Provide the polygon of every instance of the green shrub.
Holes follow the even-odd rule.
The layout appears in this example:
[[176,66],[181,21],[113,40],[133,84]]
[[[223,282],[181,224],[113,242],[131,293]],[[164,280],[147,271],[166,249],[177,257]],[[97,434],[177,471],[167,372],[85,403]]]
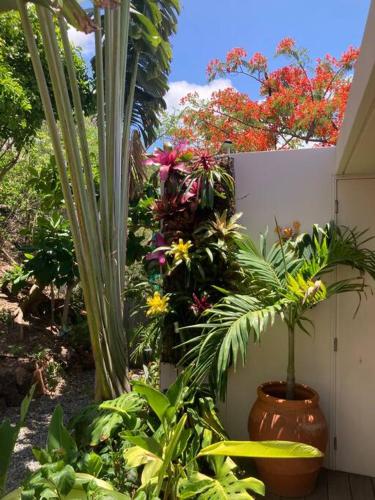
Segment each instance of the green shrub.
[[21,491],[17,491],[7,496],[7,500],[18,499],[65,498],[99,498],[149,500],[175,500],[189,498],[202,500],[232,498],[236,495],[244,499],[254,498],[249,491],[264,495],[264,484],[255,478],[240,478],[237,474],[237,466],[229,456],[253,457],[306,458],[321,456],[319,451],[309,446],[285,442],[236,442],[226,441],[225,433],[216,413],[212,399],[196,389],[186,386],[191,373],[185,372],[164,394],[153,387],[141,382],[133,383],[133,392],[124,394],[116,399],[87,407],[70,423],[70,433],[64,425],[62,408],[58,406],[53,415],[49,429],[46,448],[33,450],[34,455],[42,466],[26,480]]

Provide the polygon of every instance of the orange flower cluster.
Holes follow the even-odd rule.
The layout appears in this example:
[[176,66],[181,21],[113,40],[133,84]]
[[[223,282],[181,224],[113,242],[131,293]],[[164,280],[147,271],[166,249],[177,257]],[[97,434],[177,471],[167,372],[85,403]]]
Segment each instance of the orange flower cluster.
[[275,228],[275,233],[280,237],[282,241],[287,241],[296,237],[300,234],[301,224],[300,222],[296,220],[297,221],[293,221],[292,225],[283,227],[278,225]]
[[232,88],[215,92],[209,100],[202,101],[197,94],[190,94],[183,99],[184,108],[181,125],[173,130],[173,136],[177,141],[186,140],[198,147],[215,152],[219,151],[224,141],[231,140],[236,151],[252,151],[295,148],[303,145],[330,146],[335,144],[342,124],[350,88],[352,71],[359,54],[358,50],[351,47],[338,59],[330,55],[315,61],[314,68],[309,70],[312,64],[305,49],[299,49],[292,38],[284,38],[277,46],[276,55],[288,58],[290,63],[273,71],[269,71],[267,58],[257,51],[250,59],[242,47],[231,50],[224,61],[216,59],[210,62],[207,69],[210,80],[230,74],[240,74],[251,78],[258,82],[259,92],[255,99]]

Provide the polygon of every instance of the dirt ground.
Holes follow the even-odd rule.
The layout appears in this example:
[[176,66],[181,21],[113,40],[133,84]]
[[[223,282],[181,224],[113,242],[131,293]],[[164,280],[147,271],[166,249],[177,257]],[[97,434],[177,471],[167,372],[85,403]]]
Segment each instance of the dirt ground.
[[[13,320],[19,310],[19,302],[17,298],[0,292],[0,423],[5,417],[14,423],[18,420],[20,403],[32,384],[36,366],[53,360],[60,369],[53,378],[53,387],[49,386],[44,373],[45,394],[39,394],[31,403],[25,426],[21,431],[17,442],[8,478],[7,491],[18,487],[29,471],[35,470],[38,465],[33,457],[32,448],[45,446],[50,419],[57,404],[62,404],[66,421],[93,400],[94,382],[95,378],[91,353],[80,351],[80,347],[72,346],[67,337],[60,337],[58,328],[52,326],[49,317],[28,316],[23,322],[22,327]],[[0,278],[11,265],[0,258]],[[46,361],[41,358],[43,352],[48,352]]]
[[[19,297],[13,297],[0,291],[0,423],[5,417],[15,424],[19,415],[19,408],[22,400],[35,380],[35,372],[41,373],[45,391],[41,391],[40,383],[36,386],[38,394],[31,403],[25,426],[21,431],[17,442],[8,479],[7,490],[11,490],[19,486],[26,476],[27,472],[34,470],[39,466],[32,454],[32,447],[45,447],[49,423],[56,405],[61,404],[66,422],[94,399],[95,372],[93,358],[91,353],[88,339],[84,340],[79,333],[74,339],[72,332],[60,337],[58,325],[51,325],[50,313],[39,316],[30,314],[22,321],[22,328],[14,319],[19,309]],[[59,370],[52,378],[53,385],[49,385],[49,365],[58,366]],[[11,265],[0,258],[0,278]],[[136,368],[131,371],[131,378],[139,378],[143,376],[143,369]]]

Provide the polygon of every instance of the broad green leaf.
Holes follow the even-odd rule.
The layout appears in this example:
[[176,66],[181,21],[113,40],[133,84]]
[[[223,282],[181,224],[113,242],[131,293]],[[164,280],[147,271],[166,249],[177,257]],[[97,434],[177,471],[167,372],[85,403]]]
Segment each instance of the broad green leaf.
[[174,460],[179,457],[184,453],[186,449],[190,439],[194,433],[193,429],[185,428],[182,431],[173,455],[171,460]]
[[12,425],[8,420],[4,420],[0,425],[0,495],[5,489],[8,471],[12,455],[20,429],[24,425],[26,417],[35,389],[35,385],[33,385],[27,395],[23,400],[21,404],[19,421],[16,425]]
[[162,40],[162,39],[157,29],[150,19],[141,13],[137,11],[133,11],[133,14],[135,14],[140,22],[143,26],[144,30],[144,34],[146,38],[154,48],[158,47]]
[[20,500],[21,498],[22,487],[17,489],[10,492],[6,495],[2,497],[2,500]]
[[141,481],[142,485],[148,485],[152,483],[152,484],[156,485],[158,479],[161,475],[161,471],[163,463],[162,460],[156,460],[148,462],[145,466],[144,466],[141,477]]
[[17,428],[11,425],[9,420],[4,420],[0,425],[0,447],[1,451],[0,456],[0,495],[5,488],[5,485],[12,454],[18,434]]
[[256,479],[250,478],[239,480],[232,471],[234,467],[231,460],[227,460],[219,462],[217,467],[215,477],[212,477],[196,472],[190,475],[185,479],[180,480],[178,486],[179,494],[179,498],[183,499],[192,498],[199,500],[252,500],[254,497],[248,493],[248,489],[264,496],[264,486],[262,482]]
[[90,432],[90,446],[97,446],[98,444],[107,440],[123,422],[123,418],[120,413],[116,412],[103,415],[100,415],[94,419],[89,428]]
[[76,473],[76,479],[75,488],[80,487],[92,481],[100,488],[112,491],[114,489],[112,485],[110,483],[98,478],[97,478],[90,474],[84,473]]
[[128,466],[131,467],[138,467],[153,461],[161,462],[161,459],[156,455],[151,452],[146,450],[139,446],[134,446],[124,450],[123,454]]
[[154,438],[145,436],[137,435],[131,435],[126,433],[122,433],[121,436],[128,441],[134,445],[142,448],[146,451],[148,451],[160,458],[162,457],[162,450],[158,442]]
[[131,413],[137,413],[142,410],[144,405],[144,401],[139,396],[139,395],[133,392],[129,392],[131,393],[126,393],[117,398],[113,400],[107,400],[100,404],[99,408],[105,410],[116,412],[121,414],[128,415]]
[[158,485],[157,493],[160,492],[165,473],[166,473],[169,466],[175,453],[179,443],[181,435],[185,426],[187,418],[187,414],[184,414],[179,421],[175,426],[167,444],[164,454],[163,461],[162,465],[160,469]]
[[186,385],[191,375],[191,369],[186,369],[183,373],[179,375],[175,382],[167,389],[166,395],[171,405],[172,406],[178,408],[182,401],[184,392],[186,391]]
[[96,477],[100,474],[100,472],[102,469],[103,465],[103,461],[101,457],[101,456],[94,452],[92,452],[85,455],[84,460],[85,469],[86,469],[88,473]]
[[65,496],[71,491],[75,483],[75,471],[71,465],[66,465],[62,470],[54,475],[53,478],[54,483],[56,484],[59,492],[60,493]]
[[95,493],[95,498],[99,498],[102,500],[130,500],[131,496],[126,493],[121,493],[115,490],[111,484],[103,480],[97,478],[89,474],[83,473],[76,473],[76,480],[73,488],[68,495],[64,496],[64,499],[69,500],[87,500],[88,496],[87,489],[88,485],[92,486]]
[[21,428],[24,424],[29,408],[31,402],[34,394],[36,385],[34,384],[31,388],[29,392],[26,397],[22,400],[21,404],[20,415],[20,420],[19,425]]
[[265,494],[265,486],[263,482],[258,479],[252,477],[248,477],[248,478],[241,479],[240,482],[241,486],[254,492],[259,495],[264,496]]
[[161,392],[148,385],[140,382],[134,382],[133,387],[134,391],[138,393],[143,395],[154,412],[155,412],[159,419],[161,421],[166,411],[170,405],[168,398]]
[[49,453],[57,452],[64,460],[69,461],[76,456],[77,450],[77,446],[73,438],[63,423],[63,412],[62,408],[59,404],[55,409],[48,429],[47,446]]
[[[100,488],[95,490],[95,493],[99,496],[96,498],[100,498],[100,500],[131,500],[131,496],[130,495],[126,493],[122,493],[114,490],[109,492],[106,490],[101,490]],[[85,496],[81,498],[83,498],[87,500],[87,494],[85,491]],[[74,497],[72,497],[72,500],[74,500]]]
[[212,482],[212,478],[208,477],[198,472],[193,474],[189,478],[181,480],[178,485],[179,489],[178,494],[181,500],[189,498],[199,498],[199,494],[207,490],[211,486]]
[[51,456],[46,449],[38,448],[34,447],[33,449],[32,447],[32,452],[36,460],[42,465],[52,461],[52,457]]
[[324,456],[322,452],[313,446],[289,441],[222,441],[209,446],[201,450],[198,456],[210,456],[210,455],[246,457],[257,458],[284,458],[288,459],[299,458],[318,458]]

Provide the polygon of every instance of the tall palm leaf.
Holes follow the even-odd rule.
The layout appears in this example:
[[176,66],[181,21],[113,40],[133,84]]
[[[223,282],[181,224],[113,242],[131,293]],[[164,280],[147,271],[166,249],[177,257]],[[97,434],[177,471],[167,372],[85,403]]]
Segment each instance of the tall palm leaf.
[[[132,0],[136,12],[140,12],[158,28],[160,42],[156,46],[152,37],[141,36],[144,24],[144,19],[135,14],[132,15],[129,36],[129,47],[127,57],[127,75],[126,94],[129,95],[129,88],[134,66],[138,66],[134,94],[134,100],[132,114],[132,126],[138,130],[142,136],[145,147],[149,147],[156,140],[156,133],[160,118],[160,112],[166,109],[164,97],[168,89],[168,80],[172,55],[170,38],[176,32],[180,5],[179,0]],[[96,68],[96,57],[94,56],[91,62],[95,74]]]
[[[157,128],[160,123],[160,112],[166,109],[166,104],[164,97],[169,88],[168,83],[172,53],[171,48],[171,37],[176,33],[180,4],[179,0],[133,0],[134,7],[152,21],[157,26],[162,40],[160,44],[151,51],[147,47],[137,44],[135,40],[129,41],[136,47],[140,49],[139,63],[132,119],[133,123],[141,132],[146,149],[156,140]],[[133,53],[130,49],[129,58],[133,58]],[[131,61],[129,61],[128,68],[132,67]]]

